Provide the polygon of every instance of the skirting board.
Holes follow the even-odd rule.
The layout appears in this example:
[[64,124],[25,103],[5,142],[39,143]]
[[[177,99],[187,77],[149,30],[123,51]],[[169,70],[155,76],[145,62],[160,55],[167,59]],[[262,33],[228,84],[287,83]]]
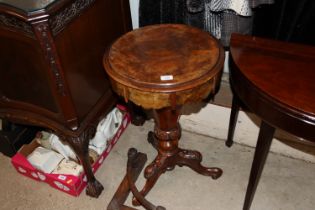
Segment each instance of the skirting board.
[[[185,107],[182,115],[180,121],[182,129],[192,132],[216,138],[225,141],[227,137],[230,111],[232,109],[225,107],[211,104],[198,105],[193,105]],[[297,137],[295,137],[278,130],[276,132],[276,138],[272,141],[271,152],[278,153],[282,155],[315,163],[314,145],[309,145],[305,146],[306,141],[304,145],[297,146],[302,149],[306,147],[309,151],[305,152],[300,149],[296,149],[296,142]],[[248,114],[240,110],[234,136],[234,142],[252,147],[256,146],[259,129],[260,120],[252,114]],[[293,147],[287,145],[295,145]],[[232,145],[231,149],[233,149]]]

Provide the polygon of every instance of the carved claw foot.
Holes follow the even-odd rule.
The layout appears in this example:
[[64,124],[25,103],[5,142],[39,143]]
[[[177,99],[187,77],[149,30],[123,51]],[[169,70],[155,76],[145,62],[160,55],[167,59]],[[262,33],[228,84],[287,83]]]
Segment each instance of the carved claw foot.
[[187,166],[198,173],[206,176],[210,176],[214,179],[215,179],[219,178],[222,174],[223,171],[219,168],[215,167],[205,167],[201,165],[202,157],[201,153],[197,151],[185,150],[181,150],[178,154],[178,158],[177,165],[182,166],[184,165]]
[[104,188],[101,183],[96,180],[93,181],[95,182],[88,182],[86,190],[86,194],[92,197],[98,198],[99,194],[100,195]]

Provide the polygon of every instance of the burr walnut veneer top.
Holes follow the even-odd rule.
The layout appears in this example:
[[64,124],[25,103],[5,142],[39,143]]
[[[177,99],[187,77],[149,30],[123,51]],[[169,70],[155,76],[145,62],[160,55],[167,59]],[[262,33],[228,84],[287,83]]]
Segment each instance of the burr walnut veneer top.
[[[130,32],[124,35],[114,43],[104,57],[104,66],[111,79],[114,90],[127,99],[135,99],[131,95],[135,90],[139,96],[141,90],[147,97],[149,93],[156,94],[167,94],[176,93],[178,102],[182,104],[190,100],[180,100],[180,94],[185,94],[189,99],[188,95],[195,95],[190,91],[196,88],[204,87],[206,82],[212,88],[204,88],[203,93],[196,91],[196,94],[203,97],[212,90],[217,83],[219,73],[222,69],[224,58],[224,52],[218,41],[208,33],[196,28],[184,25],[176,24],[164,24],[160,25],[147,26]],[[163,99],[155,96],[154,103],[158,103],[158,99]],[[133,101],[142,106],[141,102]],[[198,97],[193,96],[196,101]]]

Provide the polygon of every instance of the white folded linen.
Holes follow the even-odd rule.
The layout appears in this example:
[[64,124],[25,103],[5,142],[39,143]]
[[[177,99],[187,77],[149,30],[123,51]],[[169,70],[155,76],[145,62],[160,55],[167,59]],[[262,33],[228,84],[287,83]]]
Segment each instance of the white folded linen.
[[32,165],[39,170],[40,170],[46,173],[51,173],[58,165],[64,157],[61,155],[51,150],[41,147],[37,147],[31,154],[27,156],[27,159],[30,163]]

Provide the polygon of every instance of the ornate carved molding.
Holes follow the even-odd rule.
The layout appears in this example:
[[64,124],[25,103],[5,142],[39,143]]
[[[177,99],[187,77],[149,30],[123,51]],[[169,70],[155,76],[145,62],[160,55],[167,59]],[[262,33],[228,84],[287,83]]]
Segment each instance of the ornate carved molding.
[[95,136],[96,130],[96,126],[98,125],[91,124],[79,135],[81,136],[72,137],[74,136],[67,136],[63,134],[59,133],[56,133],[59,137],[70,144],[74,148],[76,149],[77,155],[79,155],[78,152],[82,153],[83,154],[88,152],[88,147],[90,139],[91,139]]
[[52,30],[53,35],[56,35],[65,28],[65,27],[71,20],[77,16],[86,8],[92,3],[96,0],[76,0],[71,4],[60,12],[55,15],[50,19],[50,23]]
[[179,139],[181,134],[181,131],[179,125],[177,129],[165,131],[162,130],[156,126],[154,128],[154,132],[157,138],[161,141],[166,141]]
[[0,25],[2,25],[9,28],[19,31],[20,31],[33,38],[35,37],[32,29],[31,25],[15,17],[4,14],[0,14]]
[[42,21],[44,22],[36,23],[34,25],[34,30],[44,52],[46,59],[49,63],[56,85],[57,90],[60,95],[65,96],[66,94],[64,82],[61,73],[61,67],[59,63],[58,62],[58,56],[53,42],[52,37],[49,26],[47,21]]
[[197,151],[187,150],[181,150],[178,154],[180,157],[185,159],[192,160],[196,160],[201,162],[202,158],[202,157],[201,153]]

